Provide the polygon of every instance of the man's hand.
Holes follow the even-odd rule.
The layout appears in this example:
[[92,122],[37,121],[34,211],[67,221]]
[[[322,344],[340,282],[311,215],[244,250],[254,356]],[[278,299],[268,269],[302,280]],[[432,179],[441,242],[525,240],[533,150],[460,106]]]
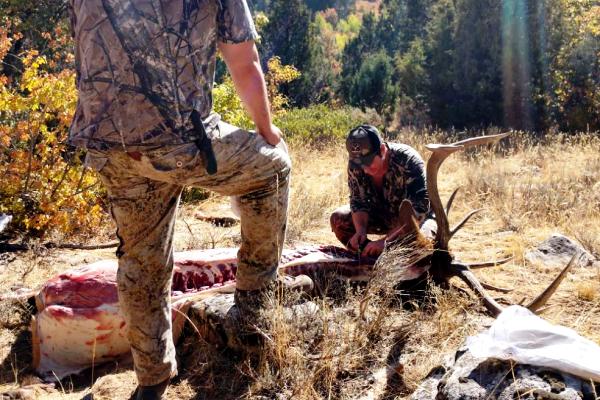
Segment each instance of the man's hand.
[[379,239],[381,240],[373,241],[369,242],[365,247],[361,254],[363,256],[378,257],[382,252],[384,248],[385,243],[385,239]]
[[348,244],[348,248],[355,251],[359,250],[360,246],[367,240],[367,236],[366,232],[364,232],[360,231],[355,233],[350,240]]
[[230,73],[237,92],[245,107],[252,119],[256,127],[256,131],[264,138],[267,143],[275,146],[281,141],[281,131],[272,122],[267,90],[256,47],[253,41],[244,42],[235,44],[219,42],[219,49]]
[[273,146],[276,146],[281,140],[282,135],[281,131],[278,127],[273,124],[270,124],[270,128],[268,129],[259,130],[258,133],[264,138],[266,142]]

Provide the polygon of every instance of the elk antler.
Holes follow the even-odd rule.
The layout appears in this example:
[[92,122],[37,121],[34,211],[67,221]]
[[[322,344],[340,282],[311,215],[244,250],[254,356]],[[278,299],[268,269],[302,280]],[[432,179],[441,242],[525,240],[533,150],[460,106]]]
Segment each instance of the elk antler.
[[[479,281],[466,265],[458,263],[451,263],[451,269],[452,273],[461,279],[479,296],[490,313],[495,317],[499,315],[503,311],[503,307],[494,300],[484,289]],[[571,259],[567,265],[544,291],[530,303],[526,306],[530,311],[535,312],[541,308],[554,293],[562,281],[573,266],[579,254],[575,254]]]
[[[433,153],[427,162],[426,175],[426,182],[432,208],[435,214],[436,221],[438,226],[436,236],[435,248],[440,250],[447,251],[449,240],[477,211],[471,212],[451,231],[449,227],[446,211],[442,204],[437,185],[437,177],[439,169],[448,156],[457,151],[465,148],[483,144],[494,143],[510,134],[510,132],[494,135],[484,136],[462,140],[449,145],[434,144],[430,144],[425,147]],[[454,197],[455,192],[449,201],[448,208],[449,208]]]
[[[413,261],[402,269],[402,273],[398,275],[399,281],[414,280],[429,270],[434,281],[448,281],[451,277],[456,276],[463,280],[477,295],[491,314],[496,316],[502,312],[503,307],[485,291],[484,287],[503,292],[507,292],[511,290],[480,283],[469,267],[480,268],[493,266],[509,262],[511,258],[485,263],[465,264],[454,261],[452,256],[448,251],[448,243],[452,237],[478,210],[469,212],[457,226],[451,230],[448,221],[448,215],[457,191],[452,193],[445,209],[442,205],[437,185],[437,178],[439,169],[447,157],[457,151],[469,147],[484,144],[493,143],[509,135],[510,132],[496,135],[484,136],[463,140],[449,145],[433,144],[425,146],[433,153],[427,162],[426,177],[426,182],[432,208],[435,213],[437,228],[436,236],[433,243],[427,239],[419,230],[411,204],[408,200],[403,201],[399,214],[404,217],[399,229],[388,237],[384,251],[377,261],[375,269],[380,265],[393,264],[389,259],[394,259],[396,248],[403,249],[402,241],[395,242],[396,237],[412,235],[415,247],[423,250],[428,249],[427,264],[422,263],[423,258]],[[527,307],[534,312],[540,309],[556,290],[574,264],[575,256],[546,289],[534,300]]]

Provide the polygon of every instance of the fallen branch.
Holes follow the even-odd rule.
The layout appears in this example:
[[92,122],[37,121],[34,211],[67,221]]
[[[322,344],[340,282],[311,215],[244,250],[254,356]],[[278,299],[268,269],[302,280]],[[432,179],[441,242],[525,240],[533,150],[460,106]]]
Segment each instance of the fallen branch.
[[71,243],[58,243],[50,242],[42,244],[37,245],[33,245],[22,243],[15,244],[11,243],[0,242],[0,253],[16,252],[21,251],[27,251],[33,249],[37,247],[42,247],[48,249],[64,249],[87,250],[93,250],[110,248],[119,246],[119,241],[107,243],[101,244],[92,244],[88,245]]

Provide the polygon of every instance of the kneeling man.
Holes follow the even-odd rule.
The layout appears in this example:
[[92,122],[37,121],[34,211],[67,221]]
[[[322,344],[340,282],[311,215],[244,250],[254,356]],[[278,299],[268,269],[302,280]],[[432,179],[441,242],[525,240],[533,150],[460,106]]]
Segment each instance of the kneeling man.
[[[346,140],[346,147],[349,154],[348,175],[348,183],[350,191],[350,204],[336,209],[331,216],[330,221],[332,229],[338,239],[348,248],[355,251],[360,251],[361,255],[376,257],[381,254],[387,237],[401,228],[399,216],[400,206],[403,200],[410,200],[422,231],[427,237],[435,236],[436,224],[432,217],[426,185],[424,161],[415,149],[405,144],[384,142],[376,128],[369,125],[361,125],[351,130]],[[386,235],[379,240],[371,241],[367,240],[367,234]]]

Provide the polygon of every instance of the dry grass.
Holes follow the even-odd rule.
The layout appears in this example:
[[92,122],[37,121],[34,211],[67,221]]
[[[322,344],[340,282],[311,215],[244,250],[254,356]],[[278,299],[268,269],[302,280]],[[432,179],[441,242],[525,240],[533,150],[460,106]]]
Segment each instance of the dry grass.
[[[475,333],[491,322],[476,299],[457,290],[443,291],[434,288],[422,303],[409,310],[394,296],[387,279],[374,282],[368,289],[346,287],[341,296],[320,299],[308,325],[300,319],[290,319],[282,308],[276,308],[270,317],[273,325],[272,341],[260,360],[217,352],[191,339],[194,349],[182,365],[182,379],[168,389],[168,399],[246,398],[251,399],[382,399],[407,397],[428,372],[461,345],[466,337]],[[509,256],[515,257],[511,263],[496,269],[476,271],[482,280],[500,287],[515,287],[514,291],[504,296],[507,302],[516,303],[542,290],[557,272],[554,268],[528,264],[523,253],[554,232],[560,232],[578,240],[592,255],[600,256],[600,139],[593,135],[570,137],[557,135],[535,140],[515,133],[506,144],[451,156],[440,172],[440,191],[444,199],[459,185],[461,190],[450,215],[451,224],[460,221],[462,215],[474,208],[484,208],[450,243],[455,256],[465,262],[491,260]],[[347,201],[344,148],[341,143],[337,148],[316,151],[297,146],[291,150],[295,169],[292,184],[287,247],[301,242],[336,243],[327,221],[331,210]],[[578,267],[569,276],[541,316],[552,322],[567,326],[600,344],[600,263],[590,267]],[[92,252],[42,251],[18,255],[13,261],[2,261],[0,291],[17,286],[34,287],[59,271],[78,264],[112,256],[113,249]],[[214,197],[199,205],[183,207],[177,226],[175,245],[178,250],[203,247],[236,246],[239,242],[238,227],[219,228],[193,218],[199,208],[208,213],[221,213],[227,206],[228,200]],[[57,388],[56,392],[37,395],[41,399],[78,399],[93,391],[95,399],[121,397],[135,386],[133,372],[120,370],[97,381],[71,387]],[[14,324],[0,333],[0,357],[4,360],[0,392],[31,382],[31,372],[24,367],[26,357],[15,351],[15,339],[23,330]],[[450,141],[440,132],[421,132],[406,130],[397,133],[396,138],[414,146],[426,156],[425,144],[429,142],[447,142],[462,138],[457,132]],[[6,325],[15,319],[14,308],[2,307],[0,318]]]

